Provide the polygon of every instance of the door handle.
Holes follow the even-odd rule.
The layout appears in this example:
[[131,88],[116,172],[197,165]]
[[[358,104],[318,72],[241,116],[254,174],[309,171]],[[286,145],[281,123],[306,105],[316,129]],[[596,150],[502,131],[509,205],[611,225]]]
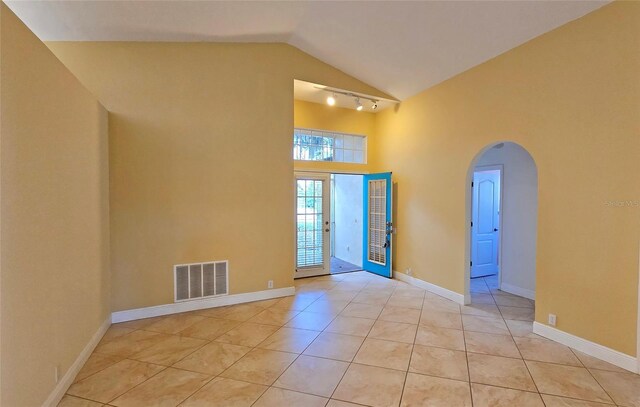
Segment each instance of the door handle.
[[386,228],[385,232],[387,236],[391,235],[393,232],[393,224],[390,220],[389,222],[386,222]]
[[494,228],[493,231],[496,232],[498,231],[498,228]]
[[331,229],[327,228],[326,227],[325,232],[329,232],[330,230]]

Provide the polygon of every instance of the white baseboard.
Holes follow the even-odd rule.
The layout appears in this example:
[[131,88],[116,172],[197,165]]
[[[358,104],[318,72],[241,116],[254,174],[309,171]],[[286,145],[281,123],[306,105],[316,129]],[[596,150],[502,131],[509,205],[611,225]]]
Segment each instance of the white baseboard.
[[519,296],[527,298],[535,301],[535,291],[523,288],[503,282],[500,286],[500,290],[509,293]]
[[56,407],[60,401],[64,396],[69,387],[73,384],[74,379],[92,353],[95,348],[98,344],[111,324],[111,316],[109,316],[101,325],[64,375],[58,383],[47,399],[43,404],[43,407]]
[[111,318],[114,323],[123,322],[190,311],[202,309],[236,304],[264,300],[293,295],[295,294],[295,287],[285,287],[287,288],[272,289],[247,293],[229,295],[181,302],[128,310],[113,312]]
[[640,373],[638,365],[637,359],[632,356],[623,353],[593,342],[587,340],[565,332],[558,329],[538,322],[534,322],[533,327],[533,332],[539,335],[570,347],[591,356],[602,360],[635,373]]
[[424,289],[430,292],[453,301],[461,305],[465,305],[465,296],[456,292],[449,290],[431,283],[416,278],[400,272],[394,271],[393,273],[393,277],[399,280],[420,288]]
[[308,271],[304,269],[302,269],[294,272],[294,279],[310,277],[318,277],[322,276],[331,275],[331,273],[329,269],[325,269],[327,270],[321,274],[319,274],[317,270],[312,270]]

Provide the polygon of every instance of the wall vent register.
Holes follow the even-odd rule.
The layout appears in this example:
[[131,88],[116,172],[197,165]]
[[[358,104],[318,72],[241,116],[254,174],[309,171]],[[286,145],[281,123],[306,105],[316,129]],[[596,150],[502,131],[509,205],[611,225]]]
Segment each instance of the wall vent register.
[[214,261],[202,263],[183,264],[174,266],[174,298],[175,302],[218,296],[228,294],[228,260],[223,261]]

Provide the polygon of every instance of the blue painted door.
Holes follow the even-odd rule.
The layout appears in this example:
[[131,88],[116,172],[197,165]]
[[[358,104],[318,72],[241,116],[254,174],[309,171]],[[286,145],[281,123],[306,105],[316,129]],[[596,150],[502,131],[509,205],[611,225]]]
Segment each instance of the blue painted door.
[[475,278],[497,274],[499,265],[498,259],[500,214],[500,170],[484,170],[474,172],[474,177],[472,191],[472,213],[471,278]]
[[392,172],[365,175],[363,185],[364,194],[363,199],[363,269],[388,278],[392,278],[392,233],[393,229],[392,220]]

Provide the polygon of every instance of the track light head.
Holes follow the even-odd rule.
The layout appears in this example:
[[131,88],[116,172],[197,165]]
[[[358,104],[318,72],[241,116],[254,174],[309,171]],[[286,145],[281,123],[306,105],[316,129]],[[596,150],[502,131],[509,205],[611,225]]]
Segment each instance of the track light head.
[[373,101],[372,107],[371,108],[372,110],[376,110],[378,107],[378,103],[377,101]]
[[328,96],[326,101],[329,106],[334,106],[336,102],[335,94],[331,94],[333,95]]
[[361,102],[360,101],[359,97],[356,97],[355,100],[356,105],[356,109],[357,111],[361,111],[363,110],[363,106]]

